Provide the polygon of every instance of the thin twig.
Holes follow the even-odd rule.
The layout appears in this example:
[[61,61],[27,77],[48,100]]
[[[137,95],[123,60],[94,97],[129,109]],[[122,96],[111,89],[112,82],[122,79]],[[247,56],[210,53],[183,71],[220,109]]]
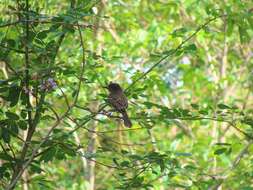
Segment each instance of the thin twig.
[[13,21],[15,22],[11,22],[0,25],[0,28],[2,28],[10,26],[15,25],[21,22],[19,21]]
[[147,75],[155,68],[159,65],[165,60],[169,57],[173,55],[179,50],[183,47],[183,45],[193,38],[193,37],[203,29],[209,24],[214,21],[218,18],[223,17],[228,15],[221,15],[213,18],[208,19],[205,23],[198,27],[194,33],[188,37],[181,43],[171,52],[163,57],[157,62],[152,66],[144,73],[130,84],[125,90],[125,92],[128,92],[136,83],[142,79]]

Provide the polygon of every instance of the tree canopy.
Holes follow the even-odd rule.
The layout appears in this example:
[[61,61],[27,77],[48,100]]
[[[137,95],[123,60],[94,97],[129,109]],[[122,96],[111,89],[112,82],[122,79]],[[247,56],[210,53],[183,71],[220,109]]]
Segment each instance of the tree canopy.
[[[253,2],[245,0],[223,0],[219,1],[201,0],[48,0],[41,1],[28,0],[2,0],[0,6],[0,144],[0,187],[7,190],[18,189],[62,189],[75,190],[82,189],[93,190],[176,189],[203,190],[228,189],[253,190],[253,70]],[[124,127],[122,115],[109,104],[107,86],[110,82],[119,83],[129,101],[127,111],[132,124],[131,128]]]

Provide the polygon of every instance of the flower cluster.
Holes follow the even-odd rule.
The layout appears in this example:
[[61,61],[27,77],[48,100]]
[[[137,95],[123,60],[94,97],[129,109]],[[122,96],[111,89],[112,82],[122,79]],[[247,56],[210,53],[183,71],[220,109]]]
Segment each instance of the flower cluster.
[[41,85],[40,84],[39,88],[44,91],[49,91],[54,89],[57,88],[57,84],[53,78],[48,78],[47,80],[43,81]]

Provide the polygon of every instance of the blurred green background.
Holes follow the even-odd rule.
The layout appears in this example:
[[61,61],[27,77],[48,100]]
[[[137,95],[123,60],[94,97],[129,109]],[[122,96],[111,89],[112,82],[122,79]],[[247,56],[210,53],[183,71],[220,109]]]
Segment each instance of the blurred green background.
[[[49,137],[39,149],[40,154],[36,156],[18,182],[16,189],[60,189],[77,190],[152,189],[156,190],[179,189],[200,190],[204,189],[235,190],[253,190],[253,158],[252,154],[253,118],[253,98],[252,94],[253,84],[253,51],[253,2],[249,0],[210,0],[78,0],[74,1],[60,0],[29,1],[29,15],[25,10],[26,2],[22,0],[1,0],[0,9],[0,94],[1,143],[0,164],[1,185],[4,189],[11,179],[12,173],[22,149],[23,141],[17,138],[25,139],[27,131],[27,109],[24,98],[25,64],[26,46],[29,51],[29,87],[37,96],[30,95],[32,116],[38,109],[41,115],[27,154],[27,159],[32,153],[33,147],[37,146],[51,129],[58,117],[65,113],[71,104],[76,103],[51,132]],[[132,129],[125,128],[120,120],[111,116],[119,116],[111,112],[108,106],[101,111],[101,107],[106,103],[107,91],[103,87],[111,81],[117,82],[126,90],[129,101],[128,113],[133,123]],[[41,93],[39,88],[51,78],[57,83],[57,87]],[[39,101],[44,96],[43,106],[39,108]],[[29,24],[28,39],[25,23]]]

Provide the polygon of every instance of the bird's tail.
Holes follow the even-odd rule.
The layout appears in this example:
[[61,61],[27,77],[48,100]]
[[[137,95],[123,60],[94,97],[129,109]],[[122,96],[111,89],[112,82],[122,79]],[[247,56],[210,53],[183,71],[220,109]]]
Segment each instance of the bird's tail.
[[125,126],[130,128],[132,125],[131,121],[130,120],[126,111],[125,110],[121,112],[123,117],[124,124]]

